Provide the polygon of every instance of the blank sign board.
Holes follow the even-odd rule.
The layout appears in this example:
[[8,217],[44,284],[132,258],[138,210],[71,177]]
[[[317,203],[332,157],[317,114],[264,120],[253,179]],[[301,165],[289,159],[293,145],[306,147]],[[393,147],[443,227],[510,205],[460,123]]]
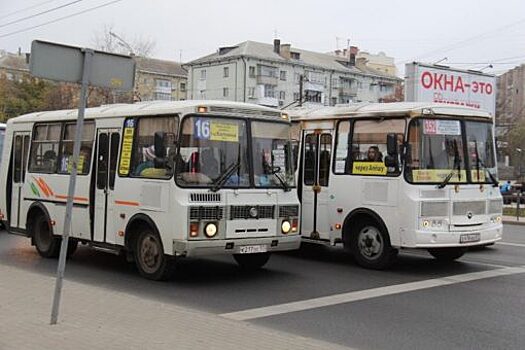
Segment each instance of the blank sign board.
[[[32,42],[30,61],[30,71],[32,75],[49,80],[64,81],[76,83],[81,83],[82,79],[83,61],[84,53],[82,48],[36,40]],[[132,90],[134,85],[135,67],[135,62],[131,57],[127,56],[98,51],[94,51],[91,73],[89,80],[89,85],[110,88],[120,90]]]

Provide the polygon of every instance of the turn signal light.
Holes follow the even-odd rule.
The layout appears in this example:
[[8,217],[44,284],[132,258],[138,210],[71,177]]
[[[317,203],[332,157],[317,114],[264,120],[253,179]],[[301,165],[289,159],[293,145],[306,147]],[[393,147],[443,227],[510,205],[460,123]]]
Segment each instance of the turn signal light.
[[208,112],[208,108],[205,106],[199,106],[197,109],[198,113],[206,113]]
[[199,224],[200,223],[190,223],[190,237],[196,237],[198,236]]
[[293,232],[297,232],[298,230],[298,219],[296,218],[292,220],[292,226],[291,231]]
[[340,230],[342,227],[343,226],[339,223],[337,223],[336,225],[335,223],[335,228],[336,230]]

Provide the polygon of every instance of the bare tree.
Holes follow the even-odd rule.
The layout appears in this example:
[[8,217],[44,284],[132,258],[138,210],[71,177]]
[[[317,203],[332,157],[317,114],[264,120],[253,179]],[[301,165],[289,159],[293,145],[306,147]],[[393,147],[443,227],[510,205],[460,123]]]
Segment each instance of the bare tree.
[[95,48],[103,51],[124,54],[132,54],[143,57],[150,57],[154,50],[156,44],[154,40],[150,38],[146,38],[142,36],[136,36],[132,39],[128,39],[124,34],[117,33],[113,25],[106,25],[99,31],[95,32],[93,40],[93,44]]

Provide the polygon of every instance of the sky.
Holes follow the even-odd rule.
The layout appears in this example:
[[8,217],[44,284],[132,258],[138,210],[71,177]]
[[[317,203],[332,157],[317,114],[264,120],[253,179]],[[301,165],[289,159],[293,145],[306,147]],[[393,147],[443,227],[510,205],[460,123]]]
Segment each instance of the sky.
[[[248,0],[195,0],[185,1],[153,0],[0,0],[0,48],[10,52],[30,52],[31,40],[38,39],[85,47],[94,47],[96,35],[108,27],[128,41],[142,38],[155,41],[152,57],[186,62],[214,52],[221,46],[228,46],[248,40],[272,43],[274,37],[297,48],[321,52],[327,52],[346,47],[348,43],[370,53],[384,52],[395,59],[401,74],[405,63],[415,61],[433,63],[441,60],[442,64],[465,69],[481,69],[487,73],[499,74],[525,62],[525,2],[521,0],[443,0],[439,1],[409,0],[404,1],[382,0],[353,1],[349,0],[256,1]],[[492,62],[494,68],[484,68]]]

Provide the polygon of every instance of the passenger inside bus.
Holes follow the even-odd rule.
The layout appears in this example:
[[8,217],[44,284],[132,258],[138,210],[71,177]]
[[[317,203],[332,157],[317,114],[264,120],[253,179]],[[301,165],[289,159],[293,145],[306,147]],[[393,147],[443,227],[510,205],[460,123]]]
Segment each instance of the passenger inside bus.
[[367,161],[376,162],[382,162],[383,160],[383,156],[381,152],[380,151],[378,146],[370,146],[367,153]]
[[137,176],[150,177],[163,177],[167,176],[167,168],[155,168],[155,149],[154,145],[143,148],[142,152],[143,158],[143,162],[138,165],[134,170],[133,175]]

